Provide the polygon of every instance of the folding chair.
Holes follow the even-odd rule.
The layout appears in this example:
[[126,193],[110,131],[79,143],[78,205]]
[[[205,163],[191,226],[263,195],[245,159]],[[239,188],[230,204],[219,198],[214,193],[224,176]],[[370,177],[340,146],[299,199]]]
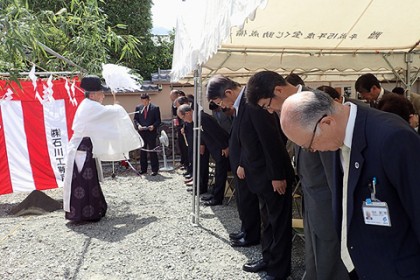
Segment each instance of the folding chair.
[[302,239],[302,241],[305,241],[304,232],[304,228],[303,219],[292,219],[292,227],[293,233],[292,242],[294,241],[296,237],[298,237]]
[[292,194],[293,204],[294,210],[295,210],[297,215],[299,218],[303,218],[303,193],[301,187],[301,183],[298,177],[296,176],[297,177],[297,181],[294,187]]
[[301,184],[299,179],[297,177],[297,181],[295,185],[292,193],[294,216],[295,218],[292,219],[293,239],[291,240],[295,240],[296,236],[300,237],[304,242],[304,234],[303,227],[304,229],[303,220],[303,213],[302,208],[303,194],[301,188]]
[[228,172],[228,174],[226,182],[224,197],[227,198],[226,205],[229,205],[232,199],[235,195],[234,177],[232,173],[230,172]]

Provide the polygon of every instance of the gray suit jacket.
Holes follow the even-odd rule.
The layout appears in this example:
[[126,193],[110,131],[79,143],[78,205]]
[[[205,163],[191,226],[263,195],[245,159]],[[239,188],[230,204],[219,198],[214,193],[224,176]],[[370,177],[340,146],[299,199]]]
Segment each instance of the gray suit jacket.
[[341,260],[340,253],[340,244],[338,236],[334,226],[332,207],[332,193],[330,187],[333,181],[333,152],[315,153],[305,151],[295,144],[296,165],[303,192],[305,212],[304,218],[305,244],[305,252],[306,280],[311,279],[317,280],[324,279],[348,279],[348,273]]
[[[302,150],[300,146],[294,145],[295,151],[295,164],[297,173],[299,177],[303,192],[304,202],[305,259],[306,275],[305,280],[320,280],[337,279],[344,280],[349,279],[347,270],[341,260],[340,251],[340,242],[334,224],[332,202],[332,194],[331,187],[333,183],[334,152],[313,153]],[[303,86],[302,90],[314,91],[312,89]]]

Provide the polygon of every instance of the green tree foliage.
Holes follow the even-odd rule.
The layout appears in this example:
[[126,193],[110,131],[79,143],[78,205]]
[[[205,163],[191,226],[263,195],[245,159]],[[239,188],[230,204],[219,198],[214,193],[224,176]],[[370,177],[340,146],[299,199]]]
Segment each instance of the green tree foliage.
[[[150,52],[154,47],[151,37],[150,31],[152,27],[151,10],[152,0],[106,0],[101,6],[107,14],[110,25],[114,25],[121,23],[128,27],[124,30],[120,30],[118,34],[130,34],[136,37],[141,42],[139,46],[140,56],[139,58],[127,58],[123,59],[122,64],[139,72],[141,76],[145,77],[147,79],[150,75],[150,70],[145,62]],[[111,53],[114,58],[118,57],[116,53]]]
[[9,3],[5,1],[0,4],[0,60],[0,71],[7,72],[16,73],[27,68],[29,61],[35,61],[47,55],[44,50],[38,46],[37,42],[38,40],[45,41],[46,37],[45,31],[42,25],[38,20],[35,15],[30,12],[27,7],[17,4]]
[[115,25],[121,23],[127,26],[127,30],[119,30],[118,34],[130,34],[136,37],[141,42],[139,49],[141,54],[139,58],[128,57],[123,59],[122,63],[129,68],[137,70],[145,79],[150,79],[150,74],[157,71],[158,68],[167,69],[171,69],[173,48],[174,34],[167,36],[155,36],[150,33],[152,26],[151,10],[152,4],[152,0],[108,0],[100,5],[107,14],[110,25]]
[[151,73],[156,72],[158,68],[171,69],[174,35],[174,31],[168,36],[155,36],[150,33],[152,27],[151,10],[152,0],[15,0],[0,0],[0,9],[0,68],[0,72],[12,72],[27,71],[32,67],[31,62],[48,71],[80,71],[63,60],[58,59],[45,51],[38,42],[42,43],[91,73],[100,73],[101,63],[110,63],[121,64],[135,70],[148,80]]
[[[139,40],[132,35],[116,33],[127,26],[119,24],[112,26],[107,22],[107,16],[98,6],[98,1],[94,0],[49,1],[43,0],[24,1],[20,0],[2,0],[0,8],[0,44],[5,47],[0,48],[0,71],[28,71],[33,63],[49,71],[78,70],[67,63],[46,52],[43,45],[47,46],[85,69],[90,73],[100,73],[102,63],[116,63],[127,58],[131,59],[140,57]],[[115,61],[110,61],[111,54],[119,55]]]

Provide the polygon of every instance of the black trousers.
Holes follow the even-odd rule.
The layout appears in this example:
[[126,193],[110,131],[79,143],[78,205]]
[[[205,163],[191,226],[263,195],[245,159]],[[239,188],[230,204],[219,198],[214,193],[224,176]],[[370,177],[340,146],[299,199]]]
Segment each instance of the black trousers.
[[270,275],[281,279],[285,279],[291,274],[291,260],[292,238],[292,190],[291,186],[288,186],[285,195],[280,195],[276,192],[274,192],[270,182],[269,181],[270,187],[264,192],[258,194],[263,229],[261,242],[263,259],[267,264],[266,272]]
[[241,231],[245,233],[245,238],[247,241],[254,242],[260,241],[261,237],[261,224],[259,204],[258,196],[251,192],[246,181],[238,178],[236,174],[236,170],[233,170],[234,180],[236,192],[235,196],[236,196],[237,207],[239,215],[241,222]]
[[215,163],[215,182],[213,190],[213,196],[215,201],[219,203],[223,202],[225,188],[226,186],[227,174],[229,167],[229,162],[228,158],[221,156],[219,156],[217,161]]
[[200,191],[199,189],[200,194],[206,193],[208,191],[209,173],[209,160],[210,156],[209,152],[206,147],[204,154],[200,156],[200,169],[198,173],[197,172],[198,179],[200,182]]
[[189,164],[188,149],[184,136],[181,132],[181,127],[177,127],[176,130],[177,128],[178,145],[181,159],[180,160],[181,165],[185,166],[184,167],[188,168]]
[[[147,172],[148,164],[148,160],[147,155],[149,154],[152,172],[158,172],[159,170],[159,164],[158,159],[157,152],[148,152],[141,149],[140,152],[140,159],[141,171],[143,172]],[[144,145],[143,149],[152,150],[157,146],[156,142],[157,134],[154,132],[149,132],[147,131],[140,134],[143,139],[144,143]]]

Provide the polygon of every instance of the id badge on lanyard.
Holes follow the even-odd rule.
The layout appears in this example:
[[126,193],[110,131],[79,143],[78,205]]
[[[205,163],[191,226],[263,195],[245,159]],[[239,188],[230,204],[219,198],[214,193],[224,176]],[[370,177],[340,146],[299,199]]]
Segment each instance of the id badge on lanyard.
[[371,197],[366,199],[363,203],[362,208],[364,220],[365,224],[370,225],[382,226],[386,226],[391,227],[391,223],[388,206],[386,202],[383,202],[376,198],[376,177],[374,177],[371,184],[369,184],[369,188],[371,192]]

